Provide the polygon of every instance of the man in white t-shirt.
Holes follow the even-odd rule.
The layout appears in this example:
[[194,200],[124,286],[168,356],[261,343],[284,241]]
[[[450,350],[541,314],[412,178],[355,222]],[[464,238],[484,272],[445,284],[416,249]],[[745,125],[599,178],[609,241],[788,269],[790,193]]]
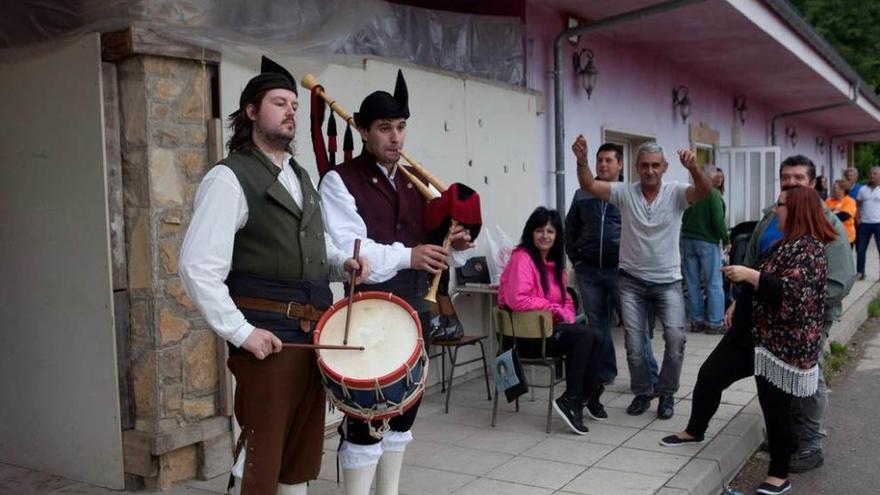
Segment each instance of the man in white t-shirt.
[[870,169],[868,184],[860,188],[856,198],[858,203],[856,247],[857,255],[857,271],[859,280],[865,280],[866,252],[872,235],[880,252],[880,186],[880,166],[875,166]]
[[[694,185],[676,182],[664,183],[661,179],[669,167],[662,148],[656,143],[645,143],[638,149],[636,166],[640,181],[634,183],[612,183],[595,180],[586,163],[587,144],[584,136],[578,136],[572,148],[576,157],[579,183],[584,190],[618,207],[621,213],[621,229],[619,286],[628,363],[631,379],[631,390],[635,397],[626,412],[631,415],[640,415],[647,410],[653,397],[660,397],[657,414],[662,420],[673,417],[673,395],[678,390],[686,338],[684,330],[684,301],[682,292],[679,242],[682,214],[686,208],[709,194],[712,189],[711,180],[703,173],[692,150],[679,149],[677,153],[682,164],[689,172]],[[652,303],[663,324],[665,349],[659,380],[653,385],[645,351],[647,327],[645,308]]]

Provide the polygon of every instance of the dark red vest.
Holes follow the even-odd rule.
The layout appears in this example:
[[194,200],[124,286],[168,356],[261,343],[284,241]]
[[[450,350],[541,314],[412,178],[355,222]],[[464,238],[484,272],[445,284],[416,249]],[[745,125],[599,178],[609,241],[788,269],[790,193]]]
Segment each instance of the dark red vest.
[[355,200],[358,213],[365,223],[368,237],[379,244],[391,244],[398,241],[408,248],[427,242],[424,221],[425,200],[403,173],[397,171],[395,178],[396,191],[390,184],[387,178],[378,167],[375,156],[364,150],[359,156],[334,168]]

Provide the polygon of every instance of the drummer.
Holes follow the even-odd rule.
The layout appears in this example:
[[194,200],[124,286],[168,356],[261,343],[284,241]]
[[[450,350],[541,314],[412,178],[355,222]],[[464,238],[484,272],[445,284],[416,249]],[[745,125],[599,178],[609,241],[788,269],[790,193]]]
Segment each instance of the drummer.
[[[323,205],[324,223],[335,244],[345,250],[351,249],[356,238],[362,239],[361,252],[369,261],[372,271],[355,290],[391,292],[404,299],[419,313],[423,330],[428,327],[430,305],[422,298],[427,294],[430,276],[446,268],[449,254],[442,246],[428,244],[424,220],[425,199],[398,168],[406,134],[407,120],[410,116],[407,89],[402,73],[398,72],[394,95],[379,90],[365,97],[354,119],[363,139],[363,150],[359,156],[334,168],[323,177],[320,188]],[[376,495],[396,495],[405,448],[412,439],[411,429],[419,407],[417,403],[402,415],[390,420],[390,429],[381,440],[371,437],[366,421],[346,417],[339,429],[343,441],[339,453],[347,495],[367,495],[376,471]],[[471,247],[470,234],[460,226],[452,232],[452,249],[460,252]],[[455,265],[462,264],[466,255],[456,255]]]
[[369,274],[369,265],[360,257],[361,264],[335,248],[325,235],[318,194],[307,172],[292,158],[290,144],[294,137],[298,104],[296,82],[287,70],[264,57],[261,73],[248,82],[240,97],[239,109],[230,116],[233,134],[227,145],[230,153],[206,174],[197,191],[193,215],[181,250],[179,269],[184,286],[210,327],[229,343],[230,355],[227,364],[236,378],[235,415],[241,427],[230,484],[235,486],[233,492],[245,495],[306,494],[306,482],[317,478],[320,469],[324,431],[324,393],[313,350],[282,348],[283,343],[309,343],[316,318],[333,302],[327,277],[343,280],[345,271]]

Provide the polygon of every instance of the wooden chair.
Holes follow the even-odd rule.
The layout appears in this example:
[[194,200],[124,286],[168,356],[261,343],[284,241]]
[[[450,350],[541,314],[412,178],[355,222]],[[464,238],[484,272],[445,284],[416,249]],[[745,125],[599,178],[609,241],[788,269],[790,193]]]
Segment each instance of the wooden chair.
[[[519,360],[524,367],[533,366],[547,369],[548,384],[528,383],[529,387],[549,389],[546,432],[550,433],[553,410],[554,393],[556,385],[564,381],[564,373],[556,373],[557,367],[561,368],[563,357],[547,355],[547,341],[553,334],[553,323],[552,314],[548,311],[513,312],[499,307],[494,310],[496,336],[498,341],[499,352],[503,347],[504,336],[514,339],[540,339],[541,347],[540,357],[531,358],[520,355]],[[499,395],[497,390],[493,402],[493,411],[491,425],[495,426],[498,411]],[[516,411],[519,412],[519,399],[516,399]]]

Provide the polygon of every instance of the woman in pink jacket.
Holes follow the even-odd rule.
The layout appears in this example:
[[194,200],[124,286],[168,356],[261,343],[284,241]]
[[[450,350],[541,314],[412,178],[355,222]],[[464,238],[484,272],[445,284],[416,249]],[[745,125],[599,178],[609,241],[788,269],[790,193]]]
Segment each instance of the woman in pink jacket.
[[[499,291],[499,305],[514,311],[549,310],[552,314],[554,323],[553,336],[548,340],[547,355],[565,356],[566,376],[566,391],[554,401],[554,409],[574,433],[582,435],[590,431],[583,423],[583,409],[585,405],[591,417],[598,420],[605,419],[607,415],[599,399],[603,390],[598,373],[603,336],[589,331],[585,325],[575,325],[574,301],[567,293],[562,222],[558,212],[539,206],[527,220],[519,246],[514,250],[500,278]],[[519,338],[517,342],[517,352],[524,357],[540,357],[540,340]],[[505,341],[505,348],[513,343]]]

